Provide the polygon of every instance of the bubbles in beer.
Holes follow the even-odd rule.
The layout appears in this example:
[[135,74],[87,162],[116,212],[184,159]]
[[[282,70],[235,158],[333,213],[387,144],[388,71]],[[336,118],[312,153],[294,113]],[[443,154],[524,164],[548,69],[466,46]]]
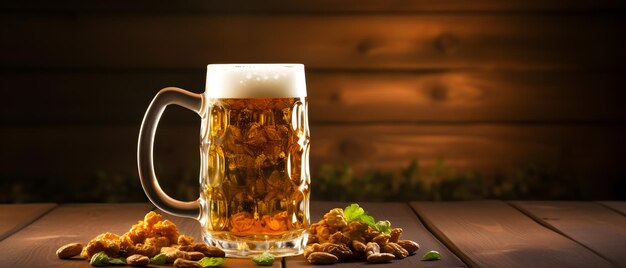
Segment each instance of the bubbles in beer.
[[308,225],[304,201],[308,195],[308,179],[301,177],[309,174],[302,174],[302,167],[306,167],[309,134],[306,120],[306,98],[296,98],[212,99],[210,134],[204,137],[203,149],[209,168],[208,177],[204,178],[203,193],[210,210],[208,225],[205,230],[213,236],[231,239],[235,237],[245,237],[253,239],[283,238],[300,235]]

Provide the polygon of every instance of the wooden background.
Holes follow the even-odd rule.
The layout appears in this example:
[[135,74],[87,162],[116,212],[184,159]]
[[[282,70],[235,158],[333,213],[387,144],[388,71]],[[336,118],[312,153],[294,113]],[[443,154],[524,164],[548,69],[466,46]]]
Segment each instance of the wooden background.
[[[584,198],[625,198],[626,104],[625,72],[626,52],[626,3],[618,1],[497,1],[369,0],[269,1],[103,1],[4,1],[0,5],[0,87],[3,95],[0,107],[0,177],[3,197],[0,201],[11,201],[11,191],[28,193],[33,181],[53,185],[60,180],[82,182],[104,177],[136,178],[136,142],[142,117],[153,96],[163,87],[176,86],[196,92],[203,92],[206,63],[293,62],[306,64],[312,138],[311,161],[314,181],[319,165],[349,162],[357,171],[371,169],[398,170],[418,159],[421,172],[428,173],[438,161],[456,172],[476,171],[485,174],[498,174],[529,163],[542,163],[575,180],[583,179],[591,189]],[[167,110],[157,135],[155,162],[162,180],[171,181],[197,175],[199,117],[176,106]]]

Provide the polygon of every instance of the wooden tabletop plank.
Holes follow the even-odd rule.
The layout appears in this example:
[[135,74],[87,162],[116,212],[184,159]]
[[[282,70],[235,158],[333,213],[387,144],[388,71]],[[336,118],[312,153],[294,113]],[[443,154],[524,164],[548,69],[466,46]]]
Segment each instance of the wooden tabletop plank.
[[509,202],[514,206],[543,225],[570,238],[578,242],[589,249],[620,267],[626,267],[626,218],[616,212],[597,203],[585,202],[562,202],[555,201],[545,202],[533,201],[525,202],[520,201],[516,202]]
[[58,248],[66,243],[79,242],[85,246],[93,237],[105,232],[112,232],[120,235],[128,231],[133,224],[142,219],[145,214],[154,207],[150,204],[143,203],[139,204],[82,204],[62,205],[57,207],[41,218],[11,236],[0,242],[0,255],[2,260],[1,267],[91,267],[87,261],[81,259],[63,260],[58,259],[55,253]]
[[48,203],[43,203],[41,204],[4,204],[0,205],[0,241],[4,240],[7,237],[36,220],[47,212],[56,207],[56,204]]
[[[155,212],[162,214],[164,218],[169,220],[176,224],[178,228],[180,233],[192,236],[194,239],[194,241],[202,241],[201,227],[198,221],[193,219],[174,216],[166,213],[159,209],[155,209]],[[237,258],[227,258],[223,267],[259,267],[249,259]],[[277,258],[274,263],[272,267],[282,267],[282,258]]]
[[612,209],[626,216],[626,202],[622,201],[601,201],[603,202],[599,202],[599,203]]
[[[371,203],[361,202],[360,205],[371,215],[377,220],[388,220],[392,223],[392,227],[398,227],[403,228],[403,233],[402,238],[416,241],[420,244],[420,248],[416,254],[401,260],[394,260],[388,264],[378,264],[377,267],[447,267],[467,267],[464,263],[451,252],[428,231],[422,224],[408,205],[399,203]],[[317,222],[332,208],[345,208],[350,203],[336,202],[312,202],[311,207],[311,218],[312,222]],[[285,258],[286,267],[313,267],[301,256]],[[442,256],[442,260],[429,262],[421,261],[421,255],[430,250],[436,250],[440,252]],[[348,262],[331,265],[334,267],[362,267],[367,262]]]
[[557,233],[542,226],[511,206],[501,201],[473,201],[469,202],[412,202],[411,205],[418,213],[430,230],[470,266],[476,267],[614,267],[611,263],[579,244]]

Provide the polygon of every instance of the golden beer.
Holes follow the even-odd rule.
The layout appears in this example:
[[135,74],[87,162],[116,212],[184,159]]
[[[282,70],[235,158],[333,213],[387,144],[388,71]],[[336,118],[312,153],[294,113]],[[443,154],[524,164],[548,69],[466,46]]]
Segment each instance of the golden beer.
[[309,224],[307,215],[309,190],[309,175],[301,173],[309,171],[301,167],[308,165],[309,133],[306,120],[306,97],[292,98],[210,99],[210,110],[206,118],[208,127],[204,133],[201,146],[202,162],[206,161],[207,173],[202,176],[202,192],[209,208],[209,212],[204,231],[216,240],[275,241],[289,240],[301,236]]

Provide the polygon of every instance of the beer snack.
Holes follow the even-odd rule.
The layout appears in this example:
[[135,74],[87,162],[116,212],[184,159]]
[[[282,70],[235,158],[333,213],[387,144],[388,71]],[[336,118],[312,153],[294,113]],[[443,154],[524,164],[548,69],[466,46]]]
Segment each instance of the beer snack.
[[[134,254],[138,254],[150,257],[157,255],[160,251],[162,247],[166,247],[178,243],[180,235],[175,224],[167,220],[163,220],[161,215],[151,211],[145,215],[144,220],[132,226],[128,232],[121,236],[110,233],[105,233],[98,236],[91,241],[82,251],[81,256],[88,258],[101,251],[112,257],[117,257],[123,255],[128,256]],[[180,242],[189,242],[190,238],[186,239],[184,235]]]
[[[78,249],[82,248],[80,255],[90,261],[93,266],[126,265],[127,260],[129,265],[138,266],[145,265],[149,262],[155,264],[172,263],[178,259],[192,260],[196,261],[209,257],[213,259],[223,259],[225,253],[219,248],[211,246],[201,242],[194,242],[192,237],[180,234],[175,224],[167,220],[163,220],[161,215],[151,211],[145,215],[144,219],[131,227],[129,231],[121,236],[109,232],[98,235],[83,248],[77,243],[69,244],[61,247],[57,252],[58,258],[69,258],[78,254]],[[219,260],[212,260],[213,263]]]
[[375,222],[374,218],[366,213],[358,204],[352,204],[344,209],[334,208],[324,215],[323,219],[311,225],[309,240],[304,252],[304,256],[311,264],[331,264],[341,260],[354,259],[366,260],[370,263],[380,263],[389,262],[394,259],[402,259],[413,254],[419,249],[419,245],[413,241],[400,239],[402,232],[401,228],[391,228],[391,223],[387,221]]
[[128,256],[126,260],[128,265],[132,266],[136,266],[140,267],[145,266],[150,262],[150,259],[146,256],[141,255],[137,254],[132,254],[134,255]]
[[59,248],[56,252],[58,258],[63,259],[68,259],[75,256],[80,254],[82,252],[83,246],[79,243],[70,243]]

